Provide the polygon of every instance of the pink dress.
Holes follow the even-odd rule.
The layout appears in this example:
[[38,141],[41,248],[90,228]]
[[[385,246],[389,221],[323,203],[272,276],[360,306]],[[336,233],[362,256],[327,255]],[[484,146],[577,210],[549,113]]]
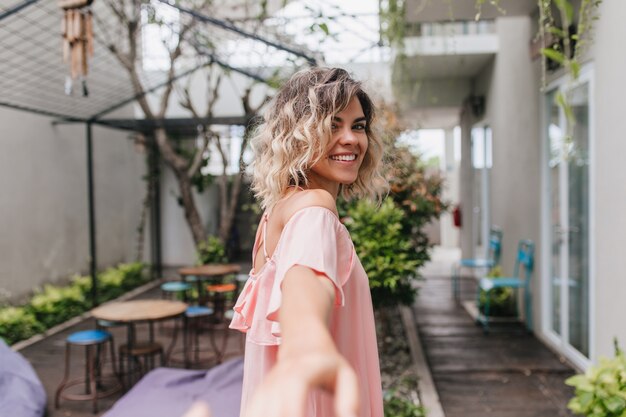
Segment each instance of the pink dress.
[[[266,262],[258,272],[251,271],[250,276],[234,308],[235,312],[230,328],[246,332],[245,361],[241,411],[245,410],[256,388],[276,362],[278,347],[282,341],[278,314],[281,304],[281,284],[287,271],[295,265],[306,266],[327,276],[336,287],[336,299],[330,322],[330,332],[338,349],[356,371],[360,385],[360,417],[383,417],[382,391],[373,311],[367,276],[358,258],[347,229],[341,224],[333,211],[323,207],[313,206],[299,210],[292,216],[284,227],[272,257],[268,257],[264,244]],[[334,417],[332,397],[320,390],[309,394],[306,417]],[[268,215],[264,215],[255,240],[253,255],[257,253],[261,231],[264,243]]]

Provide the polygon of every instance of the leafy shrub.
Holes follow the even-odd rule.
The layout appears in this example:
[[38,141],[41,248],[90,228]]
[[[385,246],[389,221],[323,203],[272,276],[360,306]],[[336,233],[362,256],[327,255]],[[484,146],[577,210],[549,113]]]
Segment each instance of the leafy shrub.
[[[514,298],[514,290],[511,288],[496,288],[490,291],[490,298],[489,317],[510,317],[516,315],[516,302]],[[503,276],[503,274],[501,266],[496,266],[491,269],[487,276],[497,279]],[[481,291],[479,298],[479,306],[480,312],[484,314],[484,309],[486,301],[486,291]]]
[[568,408],[575,413],[590,417],[620,417],[626,415],[626,357],[615,341],[615,357],[611,359],[601,358],[598,366],[592,367],[584,374],[576,375],[567,379],[565,384],[575,387],[575,397],[569,401]]
[[74,286],[59,287],[50,285],[46,285],[43,289],[36,293],[32,298],[26,307],[45,328],[49,328],[54,326],[82,313],[89,308],[89,303],[80,287]]
[[44,326],[36,320],[35,316],[32,313],[21,307],[8,307],[0,309],[0,338],[3,338],[8,345],[16,343],[17,341],[26,339],[44,330]]
[[397,394],[393,389],[385,393],[384,402],[384,415],[387,417],[425,417],[426,415],[425,409],[421,406],[415,404],[411,401]]
[[77,274],[72,277],[70,281],[71,283],[70,285],[78,287],[84,294],[88,294],[91,290],[92,281],[91,276],[82,276]]
[[[127,291],[147,282],[147,278],[142,274],[145,267],[144,263],[133,263],[119,264],[118,266],[109,268],[98,274],[98,298],[101,303],[118,297]],[[73,286],[79,287],[88,299],[92,286],[92,280],[90,276],[83,276],[75,275],[71,281]]]
[[206,241],[199,243],[197,247],[197,260],[199,265],[203,265],[213,263],[223,263],[228,262],[225,246],[219,238],[215,236],[209,236]]
[[418,156],[414,155],[407,147],[395,144],[390,146],[387,153],[390,160],[385,175],[389,182],[390,188],[390,196],[398,207],[403,211],[404,215],[401,220],[403,233],[410,238],[411,243],[416,252],[419,267],[431,259],[428,250],[430,246],[424,227],[438,217],[448,208],[448,204],[442,201],[443,181],[439,175],[428,175],[426,168]]
[[403,232],[402,220],[404,213],[396,207],[391,199],[386,199],[378,209],[373,203],[364,200],[356,202],[348,211],[350,217],[344,221],[349,230],[357,252],[369,279],[373,303],[376,308],[383,306],[391,306],[399,304],[409,305],[413,303],[417,291],[411,284],[411,280],[415,276],[418,263],[417,256],[408,237]]
[[[22,307],[10,307],[0,308],[0,337],[4,338],[9,344],[25,339],[46,329],[52,327],[84,312],[91,308],[90,294],[92,286],[91,277],[76,275],[71,278],[71,285],[61,286],[46,285],[43,289],[35,292],[29,303]],[[143,263],[130,263],[107,269],[98,275],[99,293],[99,301],[104,302],[116,297],[131,289],[143,284],[147,279],[142,273],[145,267]]]
[[143,284],[147,282],[148,278],[143,273],[145,268],[145,264],[138,262],[130,263],[120,264],[115,268],[118,270],[124,275],[123,284],[126,289],[131,289]]

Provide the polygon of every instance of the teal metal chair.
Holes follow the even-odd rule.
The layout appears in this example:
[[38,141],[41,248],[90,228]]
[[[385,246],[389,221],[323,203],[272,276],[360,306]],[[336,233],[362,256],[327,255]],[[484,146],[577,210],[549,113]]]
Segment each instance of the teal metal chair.
[[489,237],[487,258],[470,258],[462,259],[457,263],[453,265],[452,272],[452,287],[454,298],[459,300],[460,292],[460,285],[461,269],[482,269],[487,271],[500,263],[502,240],[502,232],[498,227],[493,227],[490,231]]
[[[521,288],[524,290],[524,297],[526,324],[528,330],[532,331],[532,309],[530,284],[534,263],[534,243],[530,240],[520,240],[518,244],[517,256],[512,277],[487,277],[481,278],[477,289],[476,304],[479,312],[477,320],[483,327],[486,334],[489,330],[489,318],[491,291],[497,288],[514,288],[516,291]],[[480,307],[480,296],[482,290],[486,293],[484,310],[481,314]]]

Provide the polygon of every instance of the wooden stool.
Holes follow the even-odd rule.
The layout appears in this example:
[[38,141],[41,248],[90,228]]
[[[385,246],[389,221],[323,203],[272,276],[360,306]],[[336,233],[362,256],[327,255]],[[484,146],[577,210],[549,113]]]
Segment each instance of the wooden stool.
[[[91,400],[93,404],[93,414],[97,413],[98,409],[97,404],[97,400],[113,394],[122,389],[123,386],[115,365],[115,353],[113,337],[109,332],[99,329],[76,332],[67,337],[66,342],[65,365],[65,371],[64,376],[56,391],[55,398],[55,408],[59,409],[61,397],[67,400],[80,401]],[[106,390],[99,392],[98,389],[102,385],[104,378],[101,373],[101,360],[95,352],[96,348],[109,342],[113,371],[116,382],[113,386]],[[70,381],[70,365],[71,345],[85,346],[86,350],[86,362],[85,377],[77,378]],[[85,389],[85,394],[75,394],[64,392],[69,388],[78,385],[84,385]],[[107,350],[103,349],[103,356]]]
[[[119,347],[120,361],[122,365],[122,373],[126,372],[131,373],[137,373],[142,376],[154,367],[154,363],[153,358],[158,355],[160,359],[160,365],[165,367],[165,359],[164,348],[160,343],[152,341],[143,341],[139,342],[135,342],[129,350],[128,344],[124,344]],[[131,356],[130,357],[135,361],[137,368],[133,369],[124,370],[123,362],[122,358]]]

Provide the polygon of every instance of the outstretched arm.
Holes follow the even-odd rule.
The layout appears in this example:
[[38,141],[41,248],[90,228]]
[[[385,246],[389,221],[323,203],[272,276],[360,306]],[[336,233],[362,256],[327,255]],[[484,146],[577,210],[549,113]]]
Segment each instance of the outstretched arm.
[[355,417],[358,412],[358,382],[355,373],[344,357],[338,352],[329,332],[328,325],[330,314],[335,298],[335,288],[329,279],[307,267],[297,265],[288,270],[282,285],[282,304],[279,312],[282,340],[279,350],[277,363],[258,389],[243,417],[303,417],[308,392],[314,388],[322,388],[334,394],[336,417]]

